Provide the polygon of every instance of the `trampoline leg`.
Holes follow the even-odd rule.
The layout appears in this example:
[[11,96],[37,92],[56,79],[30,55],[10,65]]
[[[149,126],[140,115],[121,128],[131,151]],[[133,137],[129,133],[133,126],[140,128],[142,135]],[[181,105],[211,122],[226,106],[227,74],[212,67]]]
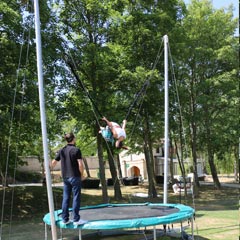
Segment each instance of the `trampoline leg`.
[[79,229],[79,240],[82,240],[82,236],[81,229]]
[[191,219],[191,223],[192,235],[192,240],[194,240],[194,227],[193,223],[194,225],[193,220],[193,215]]
[[181,237],[183,240],[183,230],[184,232],[183,227],[182,220],[181,223],[180,230],[181,228],[180,232],[181,230]]
[[45,240],[47,240],[47,224],[45,222]]
[[156,226],[154,226],[153,229],[154,240],[157,240],[157,237],[156,234],[157,236],[156,231]]
[[62,240],[63,238],[63,232],[62,228],[60,228],[60,232],[61,238],[60,239]]

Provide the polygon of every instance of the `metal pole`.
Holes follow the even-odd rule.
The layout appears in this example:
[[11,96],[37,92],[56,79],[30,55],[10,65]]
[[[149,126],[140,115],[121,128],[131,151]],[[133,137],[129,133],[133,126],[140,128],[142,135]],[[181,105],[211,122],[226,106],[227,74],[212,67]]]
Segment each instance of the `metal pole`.
[[164,136],[164,179],[164,202],[162,203],[166,204],[167,202],[168,180],[168,154],[169,150],[168,145],[169,140],[168,139],[168,127],[169,121],[168,117],[169,113],[168,96],[168,37],[166,34],[164,37],[164,69],[165,93],[165,104],[164,102],[165,111]]
[[47,224],[45,222],[45,240],[47,240],[48,239],[47,234]]
[[46,126],[45,105],[44,94],[42,66],[42,52],[40,28],[40,24],[39,7],[38,0],[34,0],[35,23],[36,44],[37,62],[38,75],[39,93],[39,101],[40,109],[41,121],[42,135],[42,139],[44,155],[44,159],[46,178],[47,189],[48,197],[48,201],[50,213],[51,222],[52,240],[57,240],[57,234],[55,221],[54,212],[54,207],[52,189],[52,184],[50,171],[49,164],[48,154],[47,133]]
[[82,240],[82,232],[80,228],[79,231],[79,240]]
[[158,240],[157,239],[156,226],[154,226],[153,229],[154,240]]
[[191,226],[192,236],[192,240],[194,240],[194,222],[193,217],[192,215],[191,222]]

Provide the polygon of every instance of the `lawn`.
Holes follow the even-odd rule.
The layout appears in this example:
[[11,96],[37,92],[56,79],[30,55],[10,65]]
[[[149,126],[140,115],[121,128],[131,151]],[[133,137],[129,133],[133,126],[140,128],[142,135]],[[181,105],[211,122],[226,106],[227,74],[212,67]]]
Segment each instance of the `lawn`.
[[[199,197],[195,198],[189,196],[185,199],[174,194],[169,189],[168,200],[169,203],[182,203],[194,207],[196,211],[194,226],[194,231],[195,239],[202,240],[235,240],[239,239],[239,189],[223,187],[221,190],[215,190],[213,186],[201,186]],[[3,210],[4,220],[2,224],[2,239],[27,240],[33,239],[36,240],[45,239],[45,226],[42,220],[44,214],[48,212],[47,192],[45,187],[35,186],[29,187],[11,187],[6,189],[5,200]],[[129,203],[127,202],[163,202],[163,191],[162,186],[158,186],[157,190],[160,197],[153,200],[135,197],[132,196],[132,193],[147,193],[147,185],[141,185],[135,186],[122,187],[122,193],[125,199],[121,202]],[[101,189],[87,190],[89,189],[82,189],[82,206],[99,204],[102,203],[101,193]],[[141,235],[101,236],[93,235],[82,239],[88,239],[95,240],[99,239],[103,240],[127,240],[146,239],[142,233]],[[62,189],[54,186],[54,199],[55,209],[61,209]],[[78,240],[78,230],[63,230],[63,239],[70,240]],[[113,190],[110,186],[109,193],[111,203],[116,202],[113,198]],[[178,238],[172,238],[168,236],[159,236],[158,239],[167,240],[180,239]],[[51,239],[51,232],[49,226],[47,229],[48,239]],[[2,195],[3,191],[0,188],[0,197],[3,199]],[[84,231],[83,234],[90,234],[90,231]],[[178,228],[178,224],[174,224],[173,228]],[[58,239],[61,235],[59,229],[58,231]],[[157,226],[158,230],[163,226]],[[192,230],[188,229],[185,231],[189,232]]]

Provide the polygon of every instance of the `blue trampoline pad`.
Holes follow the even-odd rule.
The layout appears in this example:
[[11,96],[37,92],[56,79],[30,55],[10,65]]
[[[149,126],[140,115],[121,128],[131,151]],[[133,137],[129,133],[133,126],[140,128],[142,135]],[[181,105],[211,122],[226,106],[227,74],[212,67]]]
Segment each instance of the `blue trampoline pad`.
[[[136,228],[159,225],[180,222],[187,219],[192,217],[194,213],[194,209],[188,206],[180,204],[167,204],[145,203],[141,203],[139,204],[105,204],[83,207],[80,210],[80,214],[81,218],[89,221],[86,224],[78,226],[77,228],[83,229],[92,229],[99,230],[131,228]],[[61,209],[54,212],[57,227],[62,228],[76,228],[72,223],[67,225],[63,224],[61,216]],[[46,224],[51,225],[50,215],[49,213],[44,216],[43,220]]]

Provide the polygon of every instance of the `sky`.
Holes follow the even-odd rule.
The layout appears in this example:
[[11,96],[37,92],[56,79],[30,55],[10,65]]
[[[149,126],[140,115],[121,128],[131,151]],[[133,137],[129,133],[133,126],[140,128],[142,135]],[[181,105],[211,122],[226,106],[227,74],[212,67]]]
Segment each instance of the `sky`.
[[[239,0],[212,0],[213,6],[214,8],[219,9],[224,7],[225,8],[231,5],[231,3],[234,7],[234,11],[233,13],[235,18],[239,18]],[[191,2],[191,0],[185,0],[183,1],[187,4]],[[239,35],[239,28],[237,28],[236,33],[236,35]]]
[[[233,4],[234,8],[235,8],[234,13],[234,17],[239,17],[239,0],[212,0],[212,1],[214,8],[218,8],[217,9],[224,7],[228,7],[231,4]],[[183,1],[187,4],[191,2],[191,0],[185,0]]]
[[237,0],[212,0],[213,6],[216,8],[227,7],[231,4],[233,4],[234,8],[235,8],[234,13],[234,17],[239,17],[239,1]]

